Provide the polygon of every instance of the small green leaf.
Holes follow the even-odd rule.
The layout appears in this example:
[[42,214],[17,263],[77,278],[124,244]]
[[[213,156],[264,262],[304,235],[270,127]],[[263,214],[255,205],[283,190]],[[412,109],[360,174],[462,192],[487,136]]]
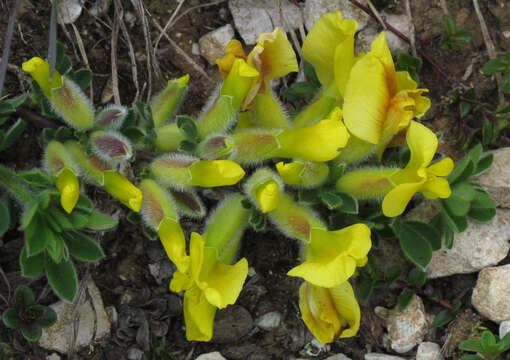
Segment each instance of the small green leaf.
[[24,285],[20,285],[16,288],[14,296],[15,300],[16,308],[22,311],[24,310],[35,303],[35,298],[34,294],[30,288],[28,286]]
[[131,126],[129,127],[121,129],[121,133],[125,136],[134,144],[138,143],[139,142],[145,137],[145,133],[142,130],[135,126]]
[[440,206],[443,216],[443,217],[450,228],[457,233],[460,233],[466,230],[468,225],[466,216],[456,216],[452,214],[444,203],[444,199],[440,199]]
[[508,66],[508,63],[502,60],[498,59],[494,59],[490,60],[484,65],[482,69],[484,73],[488,75],[493,74],[498,72],[502,72],[506,70]]
[[506,94],[510,94],[510,71],[503,75],[501,83],[501,91]]
[[357,199],[352,196],[348,194],[342,193],[338,193],[341,198],[342,198],[342,202],[338,210],[344,213],[351,214],[358,214],[359,210],[359,207]]
[[2,314],[2,319],[6,327],[10,328],[11,329],[19,329],[22,325],[22,321],[18,315],[17,311],[13,308],[7,308]]
[[492,154],[488,154],[480,159],[477,164],[476,167],[475,171],[473,175],[478,175],[482,173],[489,168],[492,164],[493,160],[493,156]]
[[466,354],[461,357],[461,360],[483,360],[485,359],[477,355],[471,354]]
[[92,79],[92,72],[88,69],[83,68],[73,72],[71,76],[70,76],[73,81],[83,90],[85,90],[89,85]]
[[409,273],[408,278],[408,283],[412,285],[417,287],[421,287],[425,284],[426,280],[426,273],[421,270],[421,269],[417,268],[413,268]]
[[55,263],[61,262],[62,259],[64,254],[64,242],[61,236],[57,234],[53,233],[54,234],[53,241],[49,243],[46,249],[48,254]]
[[89,220],[89,215],[83,213],[78,210],[74,210],[71,214],[68,215],[68,218],[70,222],[71,222],[74,229],[80,229],[84,228]]
[[32,310],[40,315],[35,319],[35,323],[41,327],[44,328],[53,326],[56,323],[57,319],[57,315],[55,311],[50,307],[48,306],[38,305],[34,305],[28,310]]
[[469,103],[462,101],[460,103],[460,117],[462,118],[469,114],[469,113],[471,110],[471,106]]
[[303,203],[312,205],[314,204],[318,204],[319,202],[319,190],[317,189],[310,189],[300,188],[298,192],[298,201]]
[[34,322],[32,323],[24,323],[21,328],[22,333],[26,340],[31,341],[37,341],[42,335],[42,329],[39,325]]
[[320,82],[317,77],[314,67],[309,62],[305,61],[304,60],[304,64],[303,68],[306,78],[311,82],[318,87],[322,86],[321,85]]
[[453,186],[451,195],[449,198],[443,199],[443,202],[448,208],[453,215],[461,217],[467,214],[471,206],[471,202],[474,198],[476,194],[474,187],[468,183],[462,182],[464,183],[458,183]]
[[69,58],[66,54],[64,45],[60,42],[57,42],[57,51],[55,67],[58,72],[63,75],[67,74],[71,69],[71,62]]
[[57,295],[64,300],[71,303],[74,301],[76,295],[78,283],[75,269],[73,263],[69,260],[63,260],[56,264],[50,257],[46,256],[45,263],[45,269],[49,284]]
[[198,140],[198,130],[196,124],[196,123],[191,117],[182,115],[180,115],[176,117],[176,123],[181,132],[186,138],[195,142]]
[[22,228],[25,230],[32,221],[37,212],[39,206],[39,202],[38,199],[34,199],[27,204],[22,216],[21,223]]
[[67,214],[63,212],[63,211],[55,207],[50,207],[47,213],[47,214],[51,215],[54,220],[58,223],[59,227],[63,229],[64,231],[66,230],[70,230],[74,228],[72,224],[68,218]]
[[475,164],[469,156],[465,156],[462,160],[458,162],[453,170],[448,177],[448,182],[452,185],[457,182],[461,182],[467,180],[473,173],[475,168]]
[[10,226],[10,222],[11,222],[9,209],[7,205],[4,201],[0,200],[0,238],[2,237],[9,228]]
[[482,352],[483,352],[483,349],[481,344],[480,343],[480,342],[472,340],[464,340],[459,344],[458,348],[465,351]]
[[477,189],[475,192],[475,195],[471,203],[472,208],[478,208],[485,209],[494,208],[496,207],[496,203],[492,199],[485,191],[481,189]]
[[490,120],[486,119],[485,118],[482,127],[482,143],[487,146],[491,144],[494,140],[494,128],[493,124]]
[[385,279],[387,283],[387,286],[391,286],[402,274],[403,270],[402,266],[398,265],[394,265],[389,268],[385,273]]
[[499,350],[501,353],[507,351],[509,348],[510,350],[510,332],[509,332],[500,340],[499,345]]
[[342,202],[342,197],[337,192],[328,190],[321,189],[321,191],[319,191],[319,196],[323,204],[324,204],[331,210],[335,209],[341,206]]
[[44,252],[30,257],[27,256],[26,246],[24,246],[20,254],[20,266],[23,277],[30,278],[34,278],[39,276],[42,272],[44,268],[44,262],[45,254]]
[[85,227],[96,231],[103,231],[111,229],[118,225],[118,221],[107,215],[97,212],[93,211],[89,216],[88,220]]
[[89,237],[85,235],[78,232],[73,232],[65,237],[65,242],[70,254],[77,259],[82,261],[93,262],[97,261],[101,259],[105,256],[100,246],[96,241]]
[[496,210],[495,208],[489,209],[484,209],[474,208],[476,209],[471,209],[468,214],[469,217],[474,220],[480,222],[486,222],[492,220],[496,214]]
[[426,228],[420,224],[422,224],[431,229],[433,229],[426,224],[415,221],[404,221],[396,220],[391,226],[396,235],[399,239],[401,247],[404,252],[409,259],[418,266],[423,269],[427,266],[431,259],[432,255],[432,247],[429,238],[431,234],[422,231]]
[[412,299],[414,295],[414,292],[411,290],[406,288],[401,292],[397,298],[397,303],[401,309],[405,309],[408,306]]
[[77,203],[75,207],[75,209],[81,210],[87,214],[90,214],[92,211],[93,206],[91,200],[84,196],[85,195],[80,195]]
[[4,139],[2,144],[2,148],[4,149],[10,147],[21,135],[25,129],[26,125],[25,121],[21,119],[18,119],[7,131],[4,136]]
[[252,208],[250,214],[249,220],[249,224],[252,226],[255,231],[260,231],[264,230],[267,222],[267,218],[265,214],[254,208]]
[[481,344],[483,349],[484,347],[484,350],[487,350],[488,347],[496,344],[496,339],[494,335],[490,330],[487,330],[483,332],[481,338]]
[[437,328],[442,327],[446,325],[452,321],[455,317],[454,313],[452,310],[448,309],[444,309],[436,315],[433,322],[433,326]]
[[0,114],[3,115],[8,115],[14,112],[16,108],[6,101],[0,101]]
[[31,221],[29,225],[25,230],[25,244],[27,252],[27,256],[31,257],[40,253],[45,250],[47,246],[54,236],[50,229],[49,229],[39,217],[34,217],[33,221]]
[[455,33],[457,28],[454,19],[447,15],[445,17],[445,21],[447,34],[449,34],[450,35]]
[[445,224],[444,228],[443,226],[445,241],[445,246],[447,249],[451,249],[453,246],[454,236],[454,232],[450,226],[447,225],[449,224]]
[[189,153],[194,153],[197,149],[197,143],[191,141],[185,140],[184,140],[180,142],[178,150],[182,152]]
[[52,180],[50,176],[44,171],[38,168],[34,168],[29,170],[20,172],[19,175],[26,181],[30,184],[37,187],[39,186],[42,187],[46,187],[51,185],[52,184]]

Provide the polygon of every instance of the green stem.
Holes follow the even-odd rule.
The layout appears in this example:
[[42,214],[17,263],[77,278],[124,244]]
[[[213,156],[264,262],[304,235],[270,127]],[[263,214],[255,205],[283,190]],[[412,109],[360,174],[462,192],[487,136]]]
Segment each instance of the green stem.
[[0,164],[0,187],[3,187],[7,190],[14,194],[17,200],[22,204],[24,204],[28,202],[32,199],[33,195],[29,189],[14,171]]

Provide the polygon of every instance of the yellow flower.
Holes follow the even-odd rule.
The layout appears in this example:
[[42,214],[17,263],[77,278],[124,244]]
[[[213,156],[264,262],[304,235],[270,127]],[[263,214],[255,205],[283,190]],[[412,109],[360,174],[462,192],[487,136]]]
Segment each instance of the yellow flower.
[[33,57],[28,61],[23,63],[22,66],[23,71],[28,72],[41,88],[46,95],[51,98],[52,90],[60,88],[63,84],[63,80],[61,74],[56,70],[54,71],[53,76],[50,83],[50,76],[49,63],[41,58],[37,57]]
[[[242,59],[236,58],[228,75],[223,83],[220,91],[220,95],[225,95],[232,96],[232,107],[237,111],[243,102],[244,102],[247,95],[256,84],[260,75],[258,71],[244,60]],[[208,117],[206,113],[204,117]]]
[[406,140],[411,152],[411,157],[409,162],[404,169],[398,170],[391,175],[390,179],[396,186],[385,195],[382,205],[383,214],[389,217],[394,217],[400,215],[405,209],[407,205],[416,192],[421,192],[426,198],[447,198],[451,195],[451,191],[448,181],[442,177],[449,175],[453,169],[454,164],[451,158],[445,158],[440,161],[429,166],[435,154],[438,144],[437,138],[433,132],[423,125],[417,122],[412,121],[407,132]]
[[116,198],[122,203],[128,207],[135,212],[139,212],[141,207],[143,195],[142,197],[142,191],[135,186],[126,178],[122,175],[116,171],[110,170],[104,171],[104,180],[103,189]]
[[247,60],[247,57],[242,46],[241,42],[233,38],[226,46],[225,51],[226,55],[216,60],[216,63],[224,80],[227,77],[231,70],[236,59],[240,59]]
[[319,342],[324,344],[333,342],[336,336],[344,338],[355,336],[359,329],[361,316],[360,309],[351,286],[347,281],[339,285],[329,288],[319,287],[304,281],[299,290],[299,305],[303,320],[309,329]]
[[184,314],[186,326],[186,336],[188,340],[209,341],[212,337],[214,317],[217,308],[223,308],[236,302],[248,273],[248,261],[244,258],[233,265],[227,265],[218,259],[218,249],[211,247],[207,247],[202,236],[192,232],[190,242],[190,266],[188,272],[183,273],[178,270],[175,274],[170,284],[170,289],[175,292],[185,291],[184,300]]
[[329,174],[329,168],[327,164],[318,162],[314,162],[298,160],[289,163],[279,162],[276,164],[276,168],[285,184],[307,187],[315,187],[319,186],[325,182]]
[[262,213],[266,213],[275,209],[278,205],[280,195],[279,184],[274,180],[270,180],[255,189],[255,197],[261,209]]
[[322,228],[311,228],[310,240],[305,246],[305,261],[288,272],[288,276],[294,276],[301,277],[312,284],[323,287],[331,287],[342,284],[353,275],[357,266],[364,266],[367,260],[366,256],[371,247],[370,230],[365,224],[356,224],[336,231],[328,231]]
[[417,89],[416,83],[412,80],[407,72],[396,72],[391,54],[386,42],[386,36],[383,31],[371,44],[371,51],[356,61],[349,73],[348,80],[346,84],[343,108],[344,114],[344,121],[349,131],[358,138],[372,144],[381,144],[378,150],[379,156],[395,134],[408,126],[410,121],[415,117],[419,118],[423,116],[430,107],[430,99],[421,96],[428,89]]
[[80,192],[79,183],[78,179],[74,172],[69,168],[65,166],[58,174],[55,181],[57,187],[61,195],[60,198],[61,205],[67,213],[71,213],[75,206],[78,201]]

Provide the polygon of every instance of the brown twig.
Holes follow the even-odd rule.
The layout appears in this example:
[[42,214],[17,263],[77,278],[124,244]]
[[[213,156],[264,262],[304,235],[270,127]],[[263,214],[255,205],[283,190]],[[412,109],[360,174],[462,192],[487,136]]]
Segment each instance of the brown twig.
[[16,110],[15,115],[25,120],[38,128],[57,128],[59,125],[56,123],[26,108],[18,107]]
[[[90,66],[83,42],[83,41],[77,28],[75,24],[71,23],[75,35],[79,50],[83,60],[84,64],[85,67],[92,72]],[[90,98],[93,103],[94,95],[93,86],[93,82],[91,79],[90,86]]]
[[443,307],[450,310],[454,310],[454,307],[448,302],[444,300],[432,297],[428,295],[421,289],[415,286],[413,286],[402,280],[396,280],[396,283],[401,286],[405,288],[407,288],[413,291],[417,294],[421,296],[426,297],[431,300],[437,303]]
[[119,105],[121,104],[119,91],[118,84],[117,56],[117,52],[118,34],[120,26],[120,19],[123,15],[123,11],[116,6],[115,7],[114,16],[114,20],[112,32],[111,43],[111,62],[112,84],[112,90],[115,104]]
[[176,8],[173,12],[171,16],[161,31],[156,40],[154,46],[154,56],[156,55],[159,44],[163,36],[163,34],[166,34],[168,30],[172,25],[175,18],[177,14],[180,10],[183,4],[184,4],[184,0],[179,0]]

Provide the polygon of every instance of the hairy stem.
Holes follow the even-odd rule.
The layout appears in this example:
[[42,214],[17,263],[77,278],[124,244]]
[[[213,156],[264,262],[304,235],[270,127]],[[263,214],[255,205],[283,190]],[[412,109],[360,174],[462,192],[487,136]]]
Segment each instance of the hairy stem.
[[19,177],[14,171],[0,164],[0,187],[2,187],[14,194],[16,198],[19,202],[23,204],[30,201],[32,198],[32,194],[30,190]]

